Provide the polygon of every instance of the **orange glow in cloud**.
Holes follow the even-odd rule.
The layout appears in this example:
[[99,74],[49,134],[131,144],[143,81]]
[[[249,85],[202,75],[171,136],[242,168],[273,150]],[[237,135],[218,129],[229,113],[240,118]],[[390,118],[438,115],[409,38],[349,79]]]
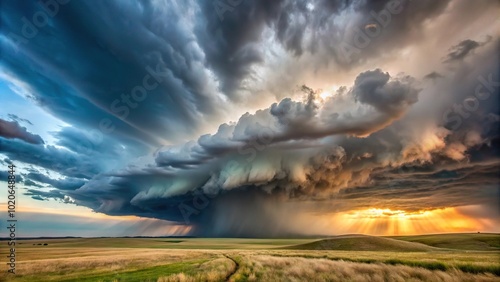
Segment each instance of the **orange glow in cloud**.
[[397,235],[438,233],[453,232],[465,232],[488,231],[494,229],[495,223],[490,219],[475,218],[462,214],[455,208],[448,208],[410,212],[398,210],[375,208],[353,211],[339,214],[337,220],[342,223],[341,227],[346,230],[346,233],[359,233],[377,235]]
[[468,232],[499,232],[499,222],[492,217],[488,218],[473,216],[463,212],[464,209],[481,211],[482,206],[466,206],[468,207],[434,209],[411,212],[400,210],[393,210],[386,208],[373,208],[336,213],[305,215],[301,218],[301,222],[308,225],[308,234],[316,234],[335,235],[355,233],[359,234],[380,235],[405,235],[439,233]]

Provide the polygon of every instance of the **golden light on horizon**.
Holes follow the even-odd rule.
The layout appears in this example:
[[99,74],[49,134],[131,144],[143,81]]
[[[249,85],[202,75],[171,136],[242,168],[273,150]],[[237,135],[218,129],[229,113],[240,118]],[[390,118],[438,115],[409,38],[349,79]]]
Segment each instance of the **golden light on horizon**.
[[481,231],[489,228],[495,224],[489,220],[475,218],[462,214],[455,208],[449,208],[415,211],[393,210],[386,208],[371,208],[362,210],[358,210],[342,213],[338,215],[342,223],[342,228],[346,233],[350,232],[377,235],[403,235],[432,233],[449,232],[472,232]]

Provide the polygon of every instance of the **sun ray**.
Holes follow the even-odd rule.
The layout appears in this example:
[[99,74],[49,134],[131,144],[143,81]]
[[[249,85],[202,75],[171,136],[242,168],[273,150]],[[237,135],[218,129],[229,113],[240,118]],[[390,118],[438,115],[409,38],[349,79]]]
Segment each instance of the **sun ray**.
[[[447,232],[470,232],[485,231],[494,229],[495,223],[490,220],[472,217],[462,213],[457,208],[451,207],[446,208],[414,211],[394,210],[387,208],[372,208],[325,215],[320,217],[326,218],[333,224],[330,224],[331,232],[336,234],[349,233],[359,233],[375,235],[404,235]],[[476,208],[480,207],[471,206]]]

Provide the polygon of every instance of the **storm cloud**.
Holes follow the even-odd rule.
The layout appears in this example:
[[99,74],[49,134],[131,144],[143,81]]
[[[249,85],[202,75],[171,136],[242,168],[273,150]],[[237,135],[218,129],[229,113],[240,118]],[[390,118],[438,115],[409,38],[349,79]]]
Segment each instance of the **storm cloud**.
[[192,234],[206,236],[281,236],[299,232],[295,220],[305,214],[345,212],[377,206],[409,212],[476,205],[494,208],[499,191],[499,122],[498,21],[493,22],[500,7],[496,1],[343,1],[310,0],[248,1],[167,1],[116,1],[94,2],[72,1],[49,8],[44,1],[12,1],[2,5],[0,39],[2,53],[0,95],[41,110],[60,124],[49,126],[14,108],[1,107],[0,113],[11,121],[0,119],[0,154],[19,165],[27,196],[36,200],[55,201],[88,207],[97,212],[115,216],[130,215],[160,219],[191,227]]
[[14,120],[12,121],[8,121],[0,119],[0,136],[6,138],[11,139],[16,138],[32,144],[43,144],[44,142],[42,138],[38,135],[33,134],[28,132],[26,128],[21,126],[18,122]]

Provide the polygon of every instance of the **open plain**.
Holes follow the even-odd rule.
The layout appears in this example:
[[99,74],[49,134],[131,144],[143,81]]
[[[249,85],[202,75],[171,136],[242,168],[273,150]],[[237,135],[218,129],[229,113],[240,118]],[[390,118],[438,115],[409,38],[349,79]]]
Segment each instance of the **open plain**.
[[1,281],[279,281],[500,281],[500,234],[441,234],[435,235],[396,237],[380,237],[360,235],[348,235],[317,239],[262,239],[228,238],[79,238],[18,240],[16,275],[12,275],[2,270]]

